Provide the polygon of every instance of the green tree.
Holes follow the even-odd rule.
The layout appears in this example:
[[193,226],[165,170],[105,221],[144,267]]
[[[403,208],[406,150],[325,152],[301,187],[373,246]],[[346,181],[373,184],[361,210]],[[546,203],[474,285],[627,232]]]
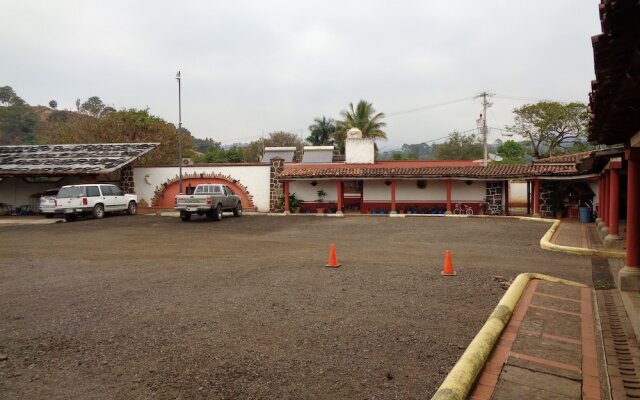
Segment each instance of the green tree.
[[465,135],[458,132],[452,132],[444,143],[437,146],[435,151],[436,159],[445,160],[471,160],[478,159],[483,157],[483,146],[482,141],[478,135],[474,134]]
[[330,118],[328,119],[324,116],[321,118],[318,117],[314,119],[314,123],[308,127],[311,134],[305,139],[311,144],[317,146],[324,145],[328,145],[332,144],[331,135],[335,132],[336,128],[335,121]]
[[21,98],[20,98],[10,86],[0,87],[0,144],[33,144],[37,141],[35,133],[38,126],[39,119],[37,115],[31,107]]
[[399,161],[403,160],[407,160],[411,159],[409,157],[406,153],[399,151],[394,151],[391,155],[391,160]]
[[386,116],[381,112],[377,112],[371,103],[361,99],[356,106],[351,102],[348,109],[341,111],[342,120],[336,123],[336,130],[333,135],[333,139],[337,145],[340,152],[344,154],[344,143],[346,139],[346,134],[349,129],[353,128],[357,128],[361,130],[364,138],[382,139],[387,140],[386,133],[382,130],[387,124],[381,120]]
[[92,96],[79,106],[81,112],[92,116],[98,118],[103,117],[116,111],[115,109],[109,106],[105,105],[101,99],[97,96]]
[[53,110],[57,109],[57,105],[58,105],[56,100],[51,100],[49,103],[50,108],[55,109]]
[[13,99],[17,96],[14,90],[9,86],[3,86],[5,87],[0,87],[0,103],[1,103],[6,106],[11,104]]
[[211,149],[222,149],[222,143],[218,142],[211,138],[207,138],[203,139],[193,138],[193,142],[195,147],[195,150],[202,153],[205,153]]
[[499,146],[498,146],[496,150],[497,154],[503,158],[499,163],[510,164],[520,164],[524,163],[524,158],[526,154],[526,149],[520,144],[512,140],[508,140]]
[[[151,115],[148,110],[129,109],[113,112],[99,119],[85,114],[69,113],[66,121],[50,121],[47,129],[52,143],[119,143],[156,142],[161,144],[155,150],[142,157],[140,163],[145,164],[177,165],[178,159],[178,136],[174,125],[165,121],[159,117]],[[191,134],[183,134],[183,154],[184,158],[193,157]]]
[[429,144],[425,143],[420,143],[418,144],[403,144],[401,149],[404,154],[410,159],[421,160],[428,160],[433,158],[433,149]]
[[265,147],[295,147],[296,149],[294,159],[300,160],[304,146],[304,142],[296,135],[292,133],[281,131],[277,131],[275,132],[271,132],[267,138],[263,138],[250,142],[243,150],[243,160],[246,162],[259,162]]
[[565,104],[549,101],[542,101],[535,104],[528,104],[514,110],[515,117],[513,126],[508,126],[507,129],[521,136],[530,142],[533,156],[537,158],[544,158],[552,154],[567,153],[567,146],[579,140],[585,140],[587,136],[588,113],[586,104],[576,102]]

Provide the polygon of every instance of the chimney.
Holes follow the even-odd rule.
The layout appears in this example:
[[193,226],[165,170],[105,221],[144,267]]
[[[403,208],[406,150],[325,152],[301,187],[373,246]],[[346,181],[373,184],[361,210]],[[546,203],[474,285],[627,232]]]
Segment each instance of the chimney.
[[351,128],[347,133],[345,145],[345,162],[348,164],[374,164],[375,160],[374,140],[370,138],[363,138],[360,130],[356,128]]

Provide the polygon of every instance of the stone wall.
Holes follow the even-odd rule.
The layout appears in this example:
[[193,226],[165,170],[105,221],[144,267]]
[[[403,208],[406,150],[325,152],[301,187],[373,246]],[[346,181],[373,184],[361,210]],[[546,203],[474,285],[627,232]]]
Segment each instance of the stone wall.
[[135,188],[133,168],[131,164],[127,164],[127,165],[120,169],[120,183],[121,187],[125,193],[131,194],[135,194]]
[[553,196],[553,191],[556,190],[556,186],[553,182],[549,182],[541,181],[540,186],[540,217],[554,217],[553,202],[552,198]]
[[278,198],[283,195],[283,184],[280,178],[280,176],[284,166],[284,159],[277,157],[271,159],[270,172],[270,211],[276,211]]
[[503,201],[503,181],[486,181],[486,194],[485,201],[490,205],[502,205]]

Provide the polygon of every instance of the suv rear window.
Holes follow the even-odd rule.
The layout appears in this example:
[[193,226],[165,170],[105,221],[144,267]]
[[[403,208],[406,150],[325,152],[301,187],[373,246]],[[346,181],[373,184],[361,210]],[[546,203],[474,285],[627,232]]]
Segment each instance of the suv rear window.
[[49,189],[51,190],[47,190],[41,195],[44,197],[54,197],[58,194],[59,190],[60,189]]
[[58,193],[58,197],[61,198],[79,197],[84,196],[85,190],[84,192],[84,187],[62,187]]

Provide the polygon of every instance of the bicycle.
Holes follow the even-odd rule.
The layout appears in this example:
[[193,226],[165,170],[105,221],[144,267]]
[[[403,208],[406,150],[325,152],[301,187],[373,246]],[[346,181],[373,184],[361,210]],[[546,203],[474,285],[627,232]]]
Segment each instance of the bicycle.
[[454,209],[453,212],[456,215],[460,215],[464,214],[469,215],[473,215],[473,208],[465,204],[456,204]]
[[487,213],[490,215],[503,215],[502,205],[500,204],[487,204]]

